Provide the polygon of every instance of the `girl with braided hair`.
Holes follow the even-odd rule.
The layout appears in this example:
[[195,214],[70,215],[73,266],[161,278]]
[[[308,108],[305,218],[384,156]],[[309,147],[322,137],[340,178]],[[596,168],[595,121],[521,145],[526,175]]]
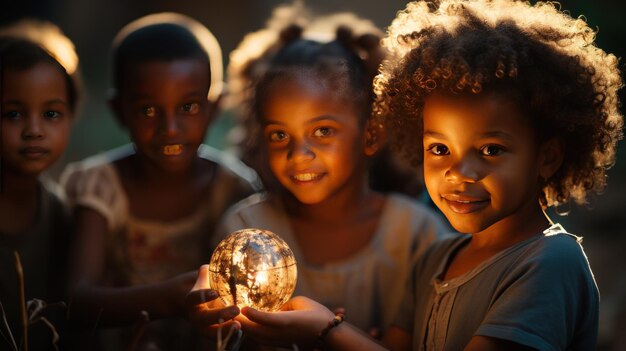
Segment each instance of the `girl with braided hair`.
[[[368,162],[382,144],[382,130],[371,122],[372,80],[382,56],[379,44],[381,34],[373,25],[350,14],[342,14],[312,20],[308,23],[291,20],[273,33],[271,27],[248,36],[231,56],[232,64],[242,65],[240,71],[248,74],[249,100],[250,112],[248,125],[257,127],[247,129],[259,134],[250,134],[257,144],[247,150],[249,156],[265,162],[255,164],[265,182],[268,192],[254,195],[234,206],[223,219],[218,237],[240,229],[252,227],[271,230],[281,236],[293,250],[298,262],[298,280],[295,294],[310,296],[331,309],[344,309],[347,319],[363,330],[373,332],[388,327],[400,306],[402,291],[413,264],[437,237],[440,222],[429,209],[406,196],[392,193],[383,194],[372,191],[368,186]],[[241,60],[248,45],[259,45],[261,36],[275,39],[264,52],[247,63]],[[285,8],[276,11],[277,16],[286,16]],[[370,29],[360,33],[364,25]]]

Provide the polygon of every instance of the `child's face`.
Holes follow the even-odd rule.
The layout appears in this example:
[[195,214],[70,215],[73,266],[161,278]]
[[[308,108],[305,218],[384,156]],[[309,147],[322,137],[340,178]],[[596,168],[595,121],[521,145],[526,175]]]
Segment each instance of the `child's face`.
[[531,126],[512,104],[493,96],[450,99],[436,95],[427,99],[424,111],[424,174],[426,186],[431,197],[456,230],[465,233],[478,233],[499,222],[522,223],[525,215],[538,208],[539,175],[541,167],[538,147]]
[[316,83],[313,77],[307,81],[303,78],[282,80],[273,87],[267,96],[262,114],[263,138],[267,149],[270,168],[278,181],[302,203],[313,204],[319,203],[346,189],[353,189],[363,186],[357,175],[362,171],[366,152],[363,128],[360,123],[355,107],[348,103],[343,103],[325,87]]
[[58,159],[66,148],[72,117],[68,101],[66,81],[64,74],[56,67],[49,63],[39,63],[31,68],[23,70],[5,69],[2,79],[2,111],[1,146],[2,166],[18,174],[27,175],[37,175],[46,169]]
[[126,69],[126,75],[118,96],[112,103],[121,122],[128,129],[138,154],[158,169],[168,172],[176,172],[188,170],[196,158],[199,145],[203,142],[213,111],[213,106],[207,101],[207,95],[210,84],[208,64],[201,59],[183,59],[171,61],[157,61],[133,65]]

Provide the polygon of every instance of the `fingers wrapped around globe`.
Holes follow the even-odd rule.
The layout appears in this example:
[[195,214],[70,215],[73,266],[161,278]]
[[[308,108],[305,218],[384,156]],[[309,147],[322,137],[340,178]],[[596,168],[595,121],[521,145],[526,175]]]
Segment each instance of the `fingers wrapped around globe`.
[[215,290],[208,288],[208,273],[209,265],[204,265],[200,267],[195,285],[187,295],[185,301],[187,307],[189,320],[194,325],[197,330],[210,337],[215,338],[220,328],[228,330],[229,328],[241,329],[241,324],[233,319],[240,313],[239,307],[233,305],[227,306],[223,301],[218,298],[219,296]]
[[190,320],[202,333],[214,337],[220,328],[241,328],[241,323],[248,323],[249,327],[255,324],[242,315],[235,319],[243,308],[249,308],[256,312],[272,312],[280,310],[290,298],[295,288],[297,273],[296,262],[292,251],[280,237],[270,231],[252,228],[240,230],[230,234],[219,243],[212,256],[210,264],[200,267],[195,285],[185,298]]

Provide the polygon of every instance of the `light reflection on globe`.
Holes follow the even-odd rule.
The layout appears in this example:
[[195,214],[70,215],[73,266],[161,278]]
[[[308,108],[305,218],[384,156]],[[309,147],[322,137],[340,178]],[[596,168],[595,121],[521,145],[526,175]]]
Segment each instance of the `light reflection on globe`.
[[212,256],[209,266],[209,280],[210,288],[216,290],[225,304],[230,305],[235,304],[240,307],[249,306],[262,311],[276,311],[290,298],[295,288],[297,275],[296,262],[292,251],[282,239],[270,231],[252,228],[237,231],[230,234],[219,243]]

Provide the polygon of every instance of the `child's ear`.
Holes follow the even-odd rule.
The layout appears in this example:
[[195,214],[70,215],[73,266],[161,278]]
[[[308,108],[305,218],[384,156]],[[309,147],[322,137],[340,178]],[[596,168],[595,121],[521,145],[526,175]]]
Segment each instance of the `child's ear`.
[[560,167],[563,161],[564,155],[563,145],[560,139],[554,137],[543,143],[540,148],[539,153],[539,175],[545,180],[549,179]]
[[123,117],[121,104],[119,96],[116,89],[111,88],[108,93],[107,103],[112,112],[120,126],[124,128],[127,126]]
[[386,135],[384,127],[376,121],[370,119],[367,123],[365,130],[365,139],[364,152],[366,156],[373,156],[384,144],[386,140]]

